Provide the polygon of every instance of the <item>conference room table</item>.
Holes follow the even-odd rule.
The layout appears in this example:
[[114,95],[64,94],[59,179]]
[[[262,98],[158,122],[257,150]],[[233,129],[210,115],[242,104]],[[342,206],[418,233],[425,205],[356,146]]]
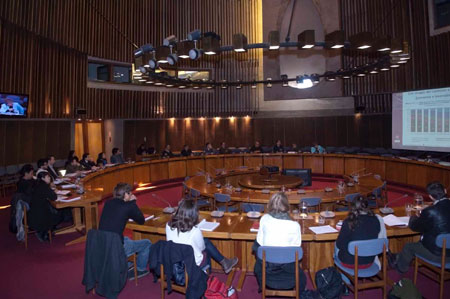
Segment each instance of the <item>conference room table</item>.
[[[238,266],[241,271],[237,288],[241,291],[246,275],[253,272],[255,258],[252,252],[252,246],[256,238],[257,233],[250,230],[259,219],[253,219],[242,213],[226,213],[222,218],[214,218],[208,211],[201,211],[199,221],[203,220],[221,223],[213,232],[203,231],[203,236],[210,239],[224,256],[229,257],[237,256],[239,260]],[[304,253],[302,261],[302,269],[309,272],[314,283],[315,273],[319,270],[334,265],[333,257],[334,245],[339,233],[316,234],[309,228],[313,226],[329,225],[335,228],[337,222],[347,217],[348,212],[336,212],[334,218],[328,218],[321,224],[319,213],[310,213],[306,219],[300,219],[295,213],[290,216],[300,223],[302,238],[302,246]],[[143,226],[130,221],[126,227],[132,231],[134,239],[148,238],[154,243],[160,240],[165,240],[165,231],[166,223],[171,219],[171,215],[163,213],[162,208],[142,207],[141,211],[146,215],[154,215],[153,219],[147,220]],[[389,250],[394,253],[400,252],[404,245],[409,242],[416,242],[419,238],[419,234],[406,227],[386,226],[387,234],[389,241]],[[403,207],[394,208],[394,215],[399,216],[405,216],[405,211]],[[221,269],[220,265],[213,261],[212,266],[213,270]],[[234,276],[229,276],[227,284],[231,284]]]

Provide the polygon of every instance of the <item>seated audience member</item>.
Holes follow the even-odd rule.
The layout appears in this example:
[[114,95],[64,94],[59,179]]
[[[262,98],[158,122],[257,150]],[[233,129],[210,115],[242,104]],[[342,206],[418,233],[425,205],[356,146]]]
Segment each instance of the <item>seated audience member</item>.
[[104,167],[107,163],[106,154],[103,152],[102,152],[98,154],[97,162],[97,166],[100,167]]
[[171,150],[171,146],[170,145],[166,145],[165,149],[162,151],[161,156],[163,158],[170,158],[174,157],[174,156]]
[[[354,256],[348,252],[348,245],[351,241],[375,239],[383,237],[386,237],[385,226],[383,220],[380,216],[374,214],[369,207],[368,200],[360,195],[353,203],[351,210],[348,216],[344,221],[338,237],[336,243],[337,252],[335,252],[342,264],[346,267],[353,269],[354,267]],[[368,257],[358,257],[358,268],[362,269],[367,268],[374,262],[376,256]]]
[[222,142],[221,145],[218,150],[219,154],[230,154],[230,151],[226,145],[226,143],[224,142]]
[[[149,272],[147,267],[151,243],[149,239],[133,240],[123,236],[123,231],[130,218],[136,223],[141,225],[145,223],[145,218],[136,203],[136,197],[132,193],[132,188],[129,184],[123,183],[118,183],[113,190],[113,198],[105,203],[101,216],[99,226],[99,230],[118,233],[122,239],[127,257],[137,252],[137,269],[139,278],[148,274]],[[134,278],[134,269],[130,269],[128,272],[128,278],[133,281]]]
[[124,160],[121,151],[120,152],[119,148],[113,148],[112,151],[112,156],[110,158],[110,162],[113,164],[123,164],[124,162]]
[[95,170],[95,164],[90,157],[89,153],[84,153],[82,157],[82,161],[81,159],[80,164],[82,166],[84,170],[90,170],[94,168]]
[[136,154],[139,155],[145,155],[147,154],[147,150],[145,146],[145,144],[141,144],[137,149]]
[[82,166],[78,163],[78,161],[76,157],[72,157],[70,162],[66,167],[66,174],[75,173],[83,170]]
[[290,151],[295,152],[301,152],[301,151],[298,147],[296,143],[293,143],[291,148]]
[[33,190],[36,183],[36,181],[34,178],[34,170],[32,165],[30,164],[26,164],[21,168],[20,173],[20,178],[17,184],[17,193],[21,193],[25,196],[24,200],[28,203],[30,203],[32,195]]
[[284,149],[282,145],[281,140],[277,140],[277,141],[274,147],[273,148],[273,153],[277,153],[282,152],[280,153],[284,152]]
[[206,155],[216,154],[215,153],[213,146],[212,147],[211,143],[207,142],[209,143],[206,143],[204,153]]
[[47,163],[47,170],[54,181],[58,176],[59,176],[57,172],[54,167],[54,163],[56,162],[55,157],[52,155],[51,154],[48,158]]
[[42,158],[37,161],[37,168],[36,175],[43,171],[48,172],[48,167],[47,158]]
[[[253,246],[253,250],[255,254],[260,246],[270,246],[287,247],[292,246],[301,247],[301,228],[298,222],[291,219],[289,214],[290,206],[286,195],[280,192],[275,194],[271,197],[267,207],[268,213],[261,218],[256,240]],[[278,289],[291,289],[295,287],[295,263],[282,264],[266,263],[266,285],[271,288]],[[262,259],[256,258],[254,270],[260,289],[262,289]],[[306,288],[306,276],[300,268],[300,275],[299,279],[300,285],[300,293]]]
[[262,152],[262,148],[259,141],[255,141],[254,145],[250,148],[250,152],[253,153],[260,153]]
[[151,147],[148,147],[146,151],[148,155],[155,154],[156,154],[156,150],[154,146],[149,146]]
[[185,157],[192,156],[192,151],[189,146],[190,145],[184,145],[183,150],[181,152],[181,156]]
[[73,157],[74,157],[78,160],[76,161],[79,161],[79,158],[75,155],[75,151],[74,150],[70,150],[68,156],[65,166],[67,166],[71,162]]
[[61,222],[63,221],[63,215],[61,211],[54,209],[49,202],[57,199],[57,194],[50,188],[51,180],[50,175],[45,171],[41,171],[37,176],[37,180],[35,188],[34,188],[30,205],[30,210],[28,214],[28,222],[31,228],[37,231],[36,235],[41,242],[49,241],[48,231],[52,229]]
[[208,264],[210,267],[211,257],[222,266],[224,272],[228,274],[237,263],[239,259],[235,257],[230,259],[223,256],[212,243],[209,239],[203,237],[201,230],[196,226],[199,222],[199,213],[195,201],[187,199],[185,199],[179,202],[177,211],[170,221],[166,225],[166,235],[167,241],[172,241],[178,244],[190,245],[193,249],[196,265],[205,270]]
[[[450,201],[447,195],[447,191],[441,183],[436,181],[427,185],[427,192],[433,204],[421,211],[420,216],[411,215],[409,222],[409,228],[414,231],[418,232],[422,234],[420,241],[413,243],[408,243],[404,246],[402,251],[398,255],[391,254],[389,258],[390,265],[395,268],[401,273],[407,272],[411,261],[415,258],[415,254],[419,254],[425,258],[431,261],[440,263],[442,258],[442,249],[435,245],[436,238],[439,234],[450,233]],[[450,263],[450,244],[447,244],[446,255],[446,263]]]
[[316,142],[314,142],[314,146],[312,147],[311,148],[311,153],[320,153],[318,154],[326,153],[326,152],[325,148],[320,145]]

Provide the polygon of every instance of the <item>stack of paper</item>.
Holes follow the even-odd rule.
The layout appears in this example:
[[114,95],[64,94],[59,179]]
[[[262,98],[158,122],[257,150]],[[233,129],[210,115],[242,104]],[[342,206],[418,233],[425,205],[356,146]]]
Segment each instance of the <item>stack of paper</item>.
[[[154,218],[156,216],[152,215],[148,215],[144,214],[145,220],[146,221]],[[134,222],[134,220],[132,219],[127,220],[130,222]]]
[[213,231],[221,224],[218,222],[209,222],[204,219],[198,224],[199,229],[203,231]]
[[74,184],[65,184],[67,185],[62,185],[61,188],[64,189],[70,189],[78,187]]
[[403,217],[398,217],[392,214],[390,214],[388,215],[383,217],[383,218],[385,225],[390,226],[408,226],[410,217],[407,216]]
[[70,193],[72,191],[68,190],[57,190],[56,193],[58,195],[66,195]]
[[336,233],[339,231],[329,225],[325,225],[323,226],[319,226],[309,227],[309,229],[313,231],[316,234]]
[[65,175],[65,177],[76,177],[78,175],[75,171],[75,173],[70,173]]
[[[55,201],[64,202],[71,202],[76,201],[81,199],[81,197],[75,197],[73,198],[66,199],[62,198],[62,199],[59,198]],[[63,196],[66,198],[68,197]]]

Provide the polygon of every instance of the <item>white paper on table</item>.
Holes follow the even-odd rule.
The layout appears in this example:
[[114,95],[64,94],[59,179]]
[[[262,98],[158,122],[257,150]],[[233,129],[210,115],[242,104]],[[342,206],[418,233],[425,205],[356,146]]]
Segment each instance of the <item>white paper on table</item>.
[[78,175],[75,171],[75,173],[70,173],[65,175],[65,177],[76,177]]
[[209,222],[204,219],[198,224],[199,229],[203,231],[214,231],[220,224],[221,223],[215,222]]
[[402,217],[398,217],[392,214],[390,214],[388,215],[383,217],[383,222],[384,220],[385,225],[390,226],[408,226],[410,217],[406,216]]
[[56,185],[60,184],[64,181],[61,179],[55,179],[53,183]]
[[74,184],[68,184],[66,185],[62,185],[61,188],[64,189],[70,189],[78,187]]
[[71,202],[76,201],[81,199],[81,197],[73,197],[75,198],[63,199],[59,199],[59,198],[55,201],[64,202]]
[[117,164],[106,164],[105,167],[111,167]]
[[57,190],[56,193],[58,195],[66,195],[70,193],[72,191],[68,190]]
[[325,225],[323,226],[317,226],[309,227],[309,229],[313,231],[316,234],[336,233],[339,231],[329,225]]
[[66,199],[69,197],[65,196],[59,195],[57,197],[57,201],[61,201]]
[[[153,219],[155,216],[154,215],[150,215],[146,217],[145,216],[145,221]],[[130,222],[134,222],[134,220],[130,218],[130,219],[127,220]]]

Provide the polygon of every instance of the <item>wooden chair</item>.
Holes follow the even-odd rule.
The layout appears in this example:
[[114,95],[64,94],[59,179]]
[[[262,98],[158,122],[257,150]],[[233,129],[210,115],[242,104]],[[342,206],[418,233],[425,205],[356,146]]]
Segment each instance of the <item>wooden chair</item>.
[[349,194],[345,195],[345,206],[336,208],[336,211],[350,211],[352,205],[356,198],[360,196],[360,193],[351,193],[353,194]]
[[308,198],[302,198],[300,203],[305,202],[308,208],[308,210],[313,207],[315,212],[320,212],[321,210],[321,198],[317,197],[312,197]]
[[[300,288],[299,281],[299,260],[301,260],[303,255],[302,247],[286,247],[264,246],[260,246],[257,251],[257,255],[262,261],[262,298],[264,299],[268,296],[275,296],[294,297],[297,299],[299,298],[299,292]],[[295,264],[295,288],[292,290],[277,290],[267,289],[266,284],[267,279],[266,274],[266,262],[281,264],[291,263],[294,262]]]
[[[30,229],[28,225],[27,214],[27,209],[25,205],[23,205],[23,213],[24,233],[24,237],[25,249],[29,248],[28,247],[28,234],[31,233],[36,233],[36,231]],[[50,244],[52,241],[52,234],[51,230],[48,231],[49,237]]]
[[138,285],[137,264],[137,254],[135,253],[127,257],[127,262],[133,262],[134,270],[135,285],[137,286]]
[[199,209],[202,209],[211,210],[212,205],[209,198],[202,196],[201,197],[201,193],[199,190],[192,188],[190,190],[190,198],[194,200],[196,203]]
[[231,201],[231,197],[229,194],[215,193],[214,196],[215,202],[214,206],[215,206],[217,210],[225,212],[235,212],[240,209],[236,205],[239,203]]
[[[439,298],[442,299],[444,290],[444,281],[450,279],[450,272],[445,270],[450,270],[450,263],[446,263],[446,254],[447,244],[450,243],[450,234],[439,234],[436,239],[436,245],[442,249],[442,253],[441,262],[434,262],[426,259],[418,254],[417,253],[415,257],[414,280],[414,284],[416,284],[417,278],[417,273],[421,270],[420,272],[426,276],[437,282],[439,282],[440,286],[440,292]],[[418,269],[422,266],[425,269]]]
[[[335,258],[335,264],[340,272],[344,274],[346,279],[343,280],[349,288],[354,292],[354,298],[358,299],[358,291],[364,289],[381,287],[383,290],[383,298],[386,298],[387,294],[387,269],[386,250],[388,247],[388,241],[385,237],[381,239],[377,239],[357,241],[353,241],[348,244],[348,250],[351,255],[354,255],[354,268],[352,269],[345,267],[336,255]],[[380,270],[377,264],[373,263],[369,268],[363,269],[358,269],[358,256],[366,257],[371,256],[377,256],[382,253],[381,276],[380,274]],[[378,280],[374,281],[360,283],[358,278],[368,278],[372,279],[378,276]]]
[[[164,268],[162,263],[160,266],[160,281],[161,295],[161,299],[164,299],[165,294],[165,290],[167,287],[167,283],[165,279]],[[188,283],[188,275],[186,269],[185,270],[185,285],[183,286],[178,285],[174,283],[172,283],[172,289],[179,292],[186,294]]]

